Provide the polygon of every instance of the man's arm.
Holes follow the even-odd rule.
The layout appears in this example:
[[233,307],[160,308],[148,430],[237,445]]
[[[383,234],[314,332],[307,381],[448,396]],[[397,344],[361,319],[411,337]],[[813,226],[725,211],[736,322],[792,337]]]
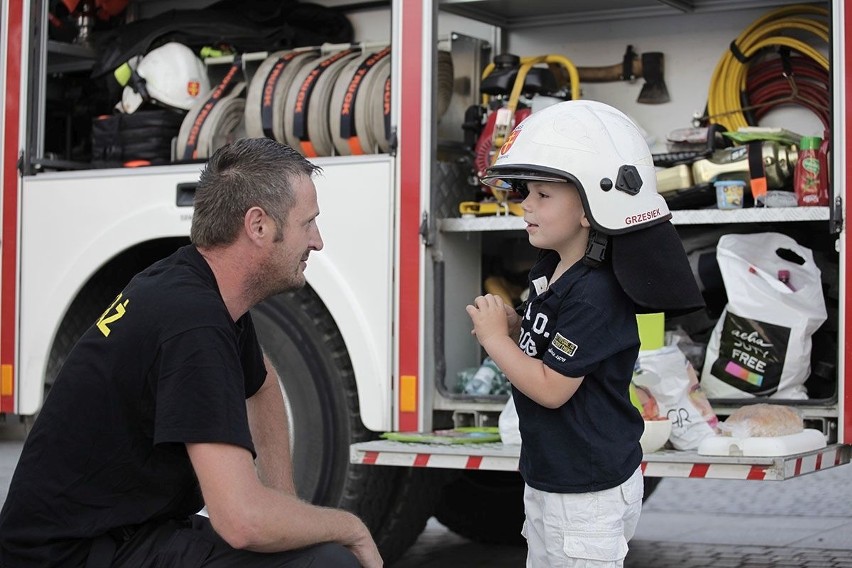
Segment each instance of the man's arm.
[[337,542],[349,548],[365,568],[376,568],[382,566],[382,560],[367,528],[355,515],[341,510],[314,506],[300,500],[295,496],[266,486],[258,479],[250,451],[238,446],[218,443],[192,443],[186,445],[189,456],[199,481],[209,517],[214,529],[231,547],[259,552],[270,552],[296,549],[324,542]]
[[257,456],[256,463],[258,475],[262,483],[268,487],[281,490],[296,495],[293,479],[289,434],[289,421],[277,375],[268,358],[264,354],[264,361],[267,372],[266,380],[257,392],[246,401],[249,425]]

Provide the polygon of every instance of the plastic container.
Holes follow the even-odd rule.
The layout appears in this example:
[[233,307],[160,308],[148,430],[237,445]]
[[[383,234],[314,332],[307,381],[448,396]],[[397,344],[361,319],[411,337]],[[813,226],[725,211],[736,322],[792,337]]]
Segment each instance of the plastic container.
[[500,369],[490,357],[486,357],[469,382],[465,386],[463,391],[467,394],[471,394],[486,395],[491,394],[492,390],[497,384],[499,379]]
[[795,193],[791,191],[779,190],[770,190],[767,191],[763,201],[765,207],[798,207],[798,202],[797,197]]
[[800,148],[794,174],[794,189],[799,206],[828,206],[828,196],[827,187],[821,187],[820,164],[819,150],[822,140],[818,137],[806,136],[801,139]]
[[743,199],[745,187],[745,182],[741,180],[724,180],[714,182],[716,193],[717,209],[740,209],[743,205]]

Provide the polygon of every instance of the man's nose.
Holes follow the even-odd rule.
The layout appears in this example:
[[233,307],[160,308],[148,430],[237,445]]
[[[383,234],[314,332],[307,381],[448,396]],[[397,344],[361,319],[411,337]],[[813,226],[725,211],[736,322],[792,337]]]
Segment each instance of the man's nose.
[[318,251],[324,247],[324,243],[319,230],[318,227],[315,235],[312,239],[310,243],[312,249]]

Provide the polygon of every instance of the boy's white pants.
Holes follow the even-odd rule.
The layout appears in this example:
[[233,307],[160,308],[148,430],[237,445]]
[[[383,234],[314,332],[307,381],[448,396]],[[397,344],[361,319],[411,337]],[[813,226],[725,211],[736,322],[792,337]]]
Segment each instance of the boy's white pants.
[[642,470],[638,470],[621,486],[597,492],[573,494],[549,493],[526,486],[524,496],[526,518],[522,532],[528,543],[527,568],[621,568],[628,550],[627,543],[635,532],[641,511],[643,492]]

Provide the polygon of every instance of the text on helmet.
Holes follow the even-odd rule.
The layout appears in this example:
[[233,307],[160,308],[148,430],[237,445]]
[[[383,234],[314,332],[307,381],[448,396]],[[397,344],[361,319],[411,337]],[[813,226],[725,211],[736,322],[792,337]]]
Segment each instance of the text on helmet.
[[635,215],[627,216],[624,221],[626,225],[632,225],[651,220],[655,218],[660,217],[662,214],[659,208],[658,208]]

